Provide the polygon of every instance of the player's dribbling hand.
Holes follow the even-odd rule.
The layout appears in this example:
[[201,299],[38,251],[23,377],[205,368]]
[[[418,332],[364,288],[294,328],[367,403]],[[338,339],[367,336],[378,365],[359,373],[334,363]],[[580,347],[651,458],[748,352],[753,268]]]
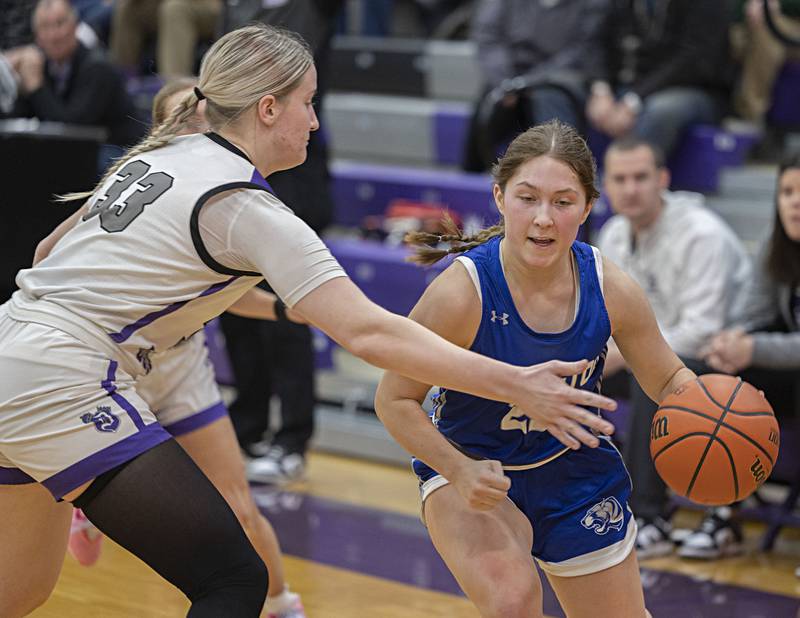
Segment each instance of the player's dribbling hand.
[[589,368],[589,361],[565,362],[556,360],[526,368],[531,374],[527,382],[529,393],[526,404],[518,406],[517,416],[523,415],[531,419],[530,427],[540,430],[546,430],[566,446],[576,450],[583,444],[590,447],[596,447],[600,444],[598,438],[585,428],[607,435],[613,434],[614,427],[611,423],[586,409],[594,407],[611,411],[616,410],[616,402],[599,394],[569,386],[563,378],[581,374]]
[[465,458],[463,465],[459,468],[457,473],[450,480],[460,494],[473,509],[487,511],[493,509],[499,502],[505,498],[512,482],[504,473],[500,462],[493,460],[474,460]]

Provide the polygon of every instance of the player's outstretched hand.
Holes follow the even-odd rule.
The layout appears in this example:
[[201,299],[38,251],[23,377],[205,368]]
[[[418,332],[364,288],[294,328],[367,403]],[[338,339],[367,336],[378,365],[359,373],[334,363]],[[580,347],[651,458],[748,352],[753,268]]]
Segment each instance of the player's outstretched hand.
[[505,498],[512,482],[504,473],[500,462],[493,460],[479,460],[465,459],[464,462],[450,480],[460,494],[472,508],[487,511],[493,509],[499,501]]
[[529,377],[524,385],[527,389],[526,395],[509,414],[516,414],[515,418],[527,416],[530,420],[530,429],[545,430],[549,432],[566,446],[576,450],[583,444],[590,447],[599,446],[599,439],[585,428],[611,436],[615,428],[612,424],[586,408],[598,408],[611,411],[616,409],[616,401],[595,393],[569,386],[564,378],[582,375],[589,367],[589,361],[566,362],[553,360],[539,365],[528,367]]

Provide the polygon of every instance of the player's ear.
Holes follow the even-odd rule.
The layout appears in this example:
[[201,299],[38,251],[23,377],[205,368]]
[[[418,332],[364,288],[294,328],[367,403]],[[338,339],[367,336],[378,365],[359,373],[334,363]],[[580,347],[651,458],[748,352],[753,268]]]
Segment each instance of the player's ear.
[[495,183],[493,186],[493,194],[496,206],[501,214],[504,215],[504,194],[502,189],[499,184]]
[[589,216],[596,200],[597,199],[592,199],[587,201],[582,215],[580,220],[581,224],[585,223]]
[[281,107],[278,101],[274,95],[269,94],[262,97],[256,104],[256,114],[258,119],[268,126],[273,126],[279,116],[281,111]]

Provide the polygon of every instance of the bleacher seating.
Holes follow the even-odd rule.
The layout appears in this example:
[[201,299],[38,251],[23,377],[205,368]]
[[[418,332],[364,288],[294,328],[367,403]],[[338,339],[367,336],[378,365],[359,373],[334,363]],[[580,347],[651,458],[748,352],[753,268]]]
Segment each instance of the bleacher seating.
[[772,105],[767,115],[770,123],[779,127],[800,129],[800,105],[797,101],[800,97],[800,61],[793,61],[785,64],[775,83],[772,98]]

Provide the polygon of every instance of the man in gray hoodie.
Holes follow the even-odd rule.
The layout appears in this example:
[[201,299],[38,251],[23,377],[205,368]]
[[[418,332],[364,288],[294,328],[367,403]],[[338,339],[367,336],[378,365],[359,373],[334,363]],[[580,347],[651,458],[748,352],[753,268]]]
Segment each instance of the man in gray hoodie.
[[[602,253],[633,277],[647,294],[665,339],[688,366],[697,373],[710,372],[701,359],[700,349],[719,331],[739,321],[742,311],[737,293],[750,278],[750,262],[738,237],[722,219],[704,206],[702,194],[667,191],[670,179],[661,151],[639,138],[626,138],[611,144],[605,155],[604,189],[615,215],[602,228],[597,244]],[[656,471],[649,454],[650,425],[657,407],[631,377],[629,388],[631,410],[624,454],[633,482],[631,505],[638,519],[637,551],[641,559],[669,554],[674,547],[664,513],[667,502],[666,488]],[[740,534],[734,524],[727,520],[719,537],[728,554],[739,550]],[[624,360],[611,340],[605,366],[606,378],[626,368]]]

